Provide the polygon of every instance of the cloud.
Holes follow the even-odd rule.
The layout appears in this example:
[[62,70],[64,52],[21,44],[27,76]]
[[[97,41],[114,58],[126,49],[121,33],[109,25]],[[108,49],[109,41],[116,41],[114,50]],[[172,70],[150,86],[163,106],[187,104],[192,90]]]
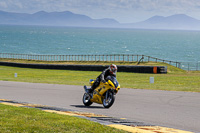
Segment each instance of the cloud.
[[2,1],[0,1],[0,7],[3,8],[7,8],[8,7],[6,2]]

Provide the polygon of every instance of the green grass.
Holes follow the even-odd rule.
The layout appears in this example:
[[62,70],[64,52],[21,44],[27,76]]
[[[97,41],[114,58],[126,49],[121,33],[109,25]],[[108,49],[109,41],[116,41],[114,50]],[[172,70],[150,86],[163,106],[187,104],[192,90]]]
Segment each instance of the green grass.
[[53,133],[57,132],[80,133],[96,133],[109,132],[113,133],[124,132],[126,131],[119,130],[99,124],[99,123],[94,122],[84,119],[76,117],[69,116],[56,114],[54,113],[49,113],[42,111],[38,109],[24,108],[20,107],[16,107],[0,104],[0,132],[3,133],[18,133],[16,132],[24,133],[28,133],[32,132],[37,133]]
[[[122,88],[147,89],[161,90],[178,91],[185,91],[200,92],[200,73],[199,71],[193,72],[187,72],[185,71],[169,65],[168,66],[168,74],[148,74],[134,73],[130,73],[118,72],[117,74],[117,78]],[[73,85],[88,85],[89,79],[94,79],[102,72],[82,71],[59,70],[32,69],[14,67],[0,66],[0,80],[7,81],[29,82],[38,83],[64,84]],[[149,79],[150,77],[154,77],[155,81],[154,85],[149,83]],[[19,74],[17,78],[14,77],[14,73],[15,73]],[[168,64],[160,64],[162,65],[166,65]]]

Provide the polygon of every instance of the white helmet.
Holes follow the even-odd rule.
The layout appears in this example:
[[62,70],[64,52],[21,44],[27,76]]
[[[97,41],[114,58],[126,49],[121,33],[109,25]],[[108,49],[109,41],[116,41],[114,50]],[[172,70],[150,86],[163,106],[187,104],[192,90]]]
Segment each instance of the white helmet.
[[115,76],[117,72],[117,66],[115,64],[111,64],[109,67],[110,73],[114,74]]

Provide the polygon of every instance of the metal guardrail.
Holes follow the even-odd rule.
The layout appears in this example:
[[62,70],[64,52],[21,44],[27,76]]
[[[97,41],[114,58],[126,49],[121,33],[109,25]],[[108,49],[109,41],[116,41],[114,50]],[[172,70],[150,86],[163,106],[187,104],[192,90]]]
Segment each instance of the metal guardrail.
[[[188,66],[188,63],[179,62],[167,60],[165,60],[149,56],[144,55],[120,54],[102,55],[43,55],[25,54],[20,54],[4,53],[0,53],[0,58],[7,59],[23,59],[28,60],[47,61],[104,61],[109,62],[107,61],[118,62],[138,62],[138,64],[141,62],[149,62],[151,61],[156,62],[160,62],[167,63],[169,64],[185,70],[200,70],[200,65],[198,62],[197,65],[191,64],[191,62]],[[189,67],[186,67],[187,66]]]

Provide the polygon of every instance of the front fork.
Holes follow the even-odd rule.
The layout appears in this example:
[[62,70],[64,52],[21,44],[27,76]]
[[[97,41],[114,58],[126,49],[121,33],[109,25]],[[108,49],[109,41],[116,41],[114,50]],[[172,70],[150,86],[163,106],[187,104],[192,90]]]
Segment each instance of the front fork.
[[115,94],[114,91],[113,92],[110,88],[108,91],[106,91],[105,97],[107,101],[111,92],[111,95],[114,95]]

